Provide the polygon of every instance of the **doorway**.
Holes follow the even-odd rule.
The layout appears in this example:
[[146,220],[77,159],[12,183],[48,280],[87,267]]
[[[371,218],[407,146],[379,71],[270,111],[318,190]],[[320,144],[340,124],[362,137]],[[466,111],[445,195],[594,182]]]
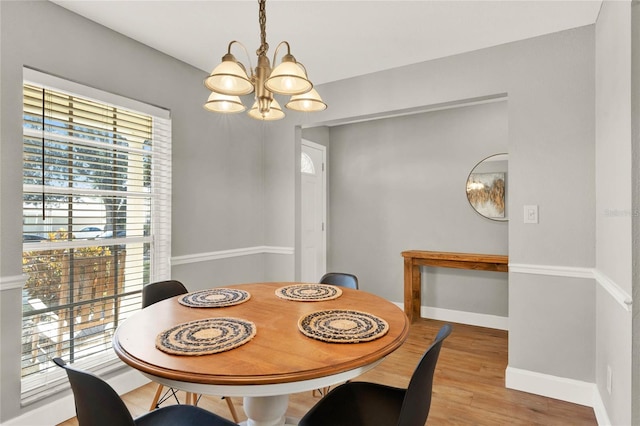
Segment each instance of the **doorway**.
[[301,139],[301,187],[301,282],[317,282],[326,271],[326,162],[326,147],[307,140]]

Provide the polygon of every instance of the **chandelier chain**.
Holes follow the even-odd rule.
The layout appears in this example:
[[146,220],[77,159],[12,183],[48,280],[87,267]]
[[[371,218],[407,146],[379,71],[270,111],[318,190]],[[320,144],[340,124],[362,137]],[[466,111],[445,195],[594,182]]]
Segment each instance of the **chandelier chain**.
[[259,0],[259,18],[260,32],[261,44],[259,48],[255,53],[259,56],[268,52],[269,46],[266,40],[266,0]]

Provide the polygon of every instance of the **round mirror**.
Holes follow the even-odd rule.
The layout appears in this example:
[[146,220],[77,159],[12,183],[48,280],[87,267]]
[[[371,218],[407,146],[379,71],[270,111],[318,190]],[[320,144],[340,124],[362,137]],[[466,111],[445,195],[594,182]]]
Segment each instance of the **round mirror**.
[[471,171],[468,177],[466,185],[466,192],[469,203],[477,213],[489,219],[499,221],[508,221],[507,206],[507,184],[508,154],[503,153],[490,156],[479,162]]

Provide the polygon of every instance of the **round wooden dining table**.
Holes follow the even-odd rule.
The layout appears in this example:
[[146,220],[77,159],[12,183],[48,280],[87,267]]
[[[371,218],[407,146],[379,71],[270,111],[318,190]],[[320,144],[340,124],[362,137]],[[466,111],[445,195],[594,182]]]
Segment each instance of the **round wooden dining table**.
[[[403,310],[387,300],[365,291],[341,288],[342,294],[336,299],[320,301],[301,301],[284,299],[276,295],[277,289],[297,283],[275,282],[231,285],[224,288],[243,290],[251,295],[247,301],[233,306],[212,308],[193,308],[179,303],[179,296],[159,302],[139,311],[119,325],[113,339],[113,346],[120,359],[155,382],[192,393],[244,397],[243,406],[249,426],[265,426],[295,424],[295,420],[286,418],[289,394],[330,386],[356,377],[372,368],[401,345],[408,335],[409,321]],[[221,317],[239,318],[255,324],[256,334],[249,342],[230,350],[209,355],[191,356],[169,354],[156,347],[156,336],[174,326],[196,320]],[[360,343],[331,343],[308,337],[298,329],[299,318],[314,312],[333,309],[350,310],[371,314],[386,321],[389,327],[385,335],[374,340]]]

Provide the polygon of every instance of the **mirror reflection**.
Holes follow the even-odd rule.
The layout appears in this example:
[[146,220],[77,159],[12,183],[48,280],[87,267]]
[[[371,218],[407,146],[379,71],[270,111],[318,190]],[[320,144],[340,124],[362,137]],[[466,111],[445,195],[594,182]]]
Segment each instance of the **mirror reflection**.
[[507,184],[508,154],[502,153],[490,156],[477,163],[470,173],[467,180],[466,189],[467,197],[470,204],[477,213],[489,219],[499,221],[508,221],[507,202]]

